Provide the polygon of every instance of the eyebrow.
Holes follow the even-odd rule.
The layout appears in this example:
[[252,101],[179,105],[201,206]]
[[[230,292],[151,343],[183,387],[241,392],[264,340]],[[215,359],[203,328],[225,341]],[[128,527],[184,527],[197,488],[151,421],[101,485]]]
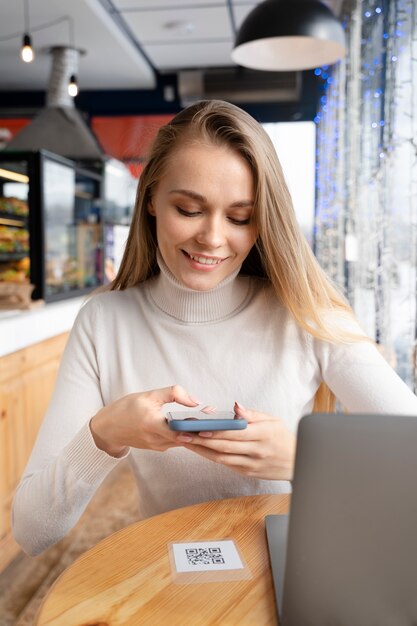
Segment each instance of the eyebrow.
[[[198,193],[191,190],[183,189],[173,189],[168,193],[172,194],[176,193],[184,195],[202,203],[208,204],[208,201],[206,197]],[[231,208],[253,208],[254,200],[240,200],[230,205]]]

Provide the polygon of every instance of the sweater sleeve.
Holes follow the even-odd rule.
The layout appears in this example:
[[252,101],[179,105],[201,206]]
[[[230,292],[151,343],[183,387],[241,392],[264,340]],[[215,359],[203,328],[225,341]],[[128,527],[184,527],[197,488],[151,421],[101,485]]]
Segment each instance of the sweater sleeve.
[[[417,397],[391,367],[372,341],[365,340],[341,345],[332,345],[325,342],[316,342],[322,377],[325,382],[348,412],[357,413],[376,413],[413,415],[417,416]],[[353,322],[349,322],[348,330],[363,336],[363,331]]]
[[103,405],[95,344],[96,334],[100,332],[97,316],[98,305],[95,298],[82,307],[76,319],[61,361],[54,390],[34,447],[15,495],[12,511],[12,527],[15,539],[27,554],[36,555],[61,539],[76,524],[94,493],[107,475],[124,457],[114,458],[96,447],[89,426],[89,421]]

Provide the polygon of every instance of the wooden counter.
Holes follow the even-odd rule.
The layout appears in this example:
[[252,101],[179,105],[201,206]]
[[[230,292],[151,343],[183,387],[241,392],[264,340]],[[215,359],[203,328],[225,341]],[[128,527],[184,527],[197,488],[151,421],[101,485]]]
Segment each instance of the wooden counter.
[[19,549],[11,534],[10,509],[15,489],[19,481],[31,451],[50,398],[61,356],[69,333],[64,333],[1,358],[0,359],[0,572],[14,557]]
[[77,298],[55,303],[29,311],[1,311],[0,316],[0,570],[1,572],[20,550],[11,536],[10,509],[14,493],[30,454],[51,395],[58,367],[68,334],[84,298]]

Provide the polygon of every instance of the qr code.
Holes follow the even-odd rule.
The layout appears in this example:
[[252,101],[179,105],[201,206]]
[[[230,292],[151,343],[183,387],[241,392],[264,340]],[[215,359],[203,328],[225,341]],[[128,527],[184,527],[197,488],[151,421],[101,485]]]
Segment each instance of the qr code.
[[191,565],[197,565],[224,564],[225,562],[224,557],[223,559],[221,548],[217,547],[211,548],[194,548],[186,549],[185,551],[188,562]]

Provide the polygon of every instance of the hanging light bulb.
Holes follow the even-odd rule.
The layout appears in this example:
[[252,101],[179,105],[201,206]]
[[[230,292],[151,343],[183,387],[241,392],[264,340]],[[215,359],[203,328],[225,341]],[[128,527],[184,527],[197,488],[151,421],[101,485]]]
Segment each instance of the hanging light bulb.
[[78,95],[78,86],[76,76],[75,74],[71,74],[70,81],[68,85],[68,94],[72,97],[74,97]]
[[34,58],[34,54],[31,41],[29,34],[25,33],[23,37],[21,52],[21,57],[24,62],[28,63],[32,62]]
[[24,62],[28,63],[32,62],[34,58],[34,54],[32,46],[31,39],[29,34],[30,30],[29,19],[29,7],[28,0],[23,0],[24,16],[24,32],[21,51],[21,57]]

